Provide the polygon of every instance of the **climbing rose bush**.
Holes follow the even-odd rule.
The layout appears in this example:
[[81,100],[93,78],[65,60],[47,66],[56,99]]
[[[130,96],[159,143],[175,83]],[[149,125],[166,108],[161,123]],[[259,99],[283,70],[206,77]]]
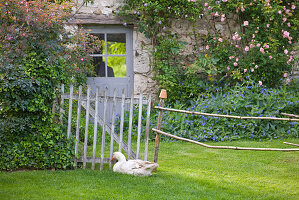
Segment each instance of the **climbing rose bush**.
[[[125,4],[120,9],[118,14],[126,20],[126,24],[134,22],[138,30],[151,40],[151,48],[153,57],[152,64],[155,69],[155,77],[161,88],[167,89],[173,101],[183,99],[193,99],[205,92],[205,87],[215,86],[222,86],[228,83],[234,85],[250,79],[262,85],[275,88],[283,83],[291,82],[290,73],[295,61],[295,45],[298,41],[298,15],[295,11],[298,6],[298,1],[242,0],[233,1],[227,0],[215,1],[209,0],[203,1],[195,0],[171,1],[143,0],[125,0]],[[188,21],[195,27],[188,35],[193,39],[192,44],[193,52],[186,55],[184,47],[188,44],[182,41],[179,35],[172,32],[173,21]],[[197,24],[201,21],[207,22],[208,33],[198,31]],[[210,80],[209,86],[205,85],[205,80]],[[218,29],[220,24],[225,30]]]

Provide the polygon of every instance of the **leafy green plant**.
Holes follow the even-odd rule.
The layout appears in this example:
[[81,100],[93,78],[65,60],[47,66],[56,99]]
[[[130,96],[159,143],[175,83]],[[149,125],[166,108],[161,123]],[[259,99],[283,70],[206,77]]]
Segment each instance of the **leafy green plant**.
[[[56,168],[66,169],[73,167],[73,140],[66,138],[65,127],[59,124],[53,108],[58,99],[61,84],[75,81],[79,84],[83,83],[86,78],[85,74],[92,69],[91,60],[88,54],[98,48],[99,42],[81,31],[71,36],[64,30],[64,23],[71,11],[71,2],[63,1],[57,3],[44,0],[30,1],[20,1],[14,0],[10,1],[0,0],[1,21],[0,48],[0,139],[1,156],[0,161],[0,170],[13,170],[21,168],[37,168],[41,169]],[[96,45],[85,45],[89,43]]]

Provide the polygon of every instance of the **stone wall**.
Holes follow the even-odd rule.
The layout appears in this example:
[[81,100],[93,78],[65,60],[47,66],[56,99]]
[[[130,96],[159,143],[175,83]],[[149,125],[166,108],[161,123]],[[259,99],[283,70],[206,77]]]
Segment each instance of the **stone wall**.
[[[187,55],[192,54],[194,50],[194,45],[196,45],[198,50],[200,51],[204,49],[205,41],[198,40],[193,33],[203,35],[207,35],[208,33],[217,31],[220,32],[223,37],[231,37],[232,34],[240,29],[240,27],[236,22],[236,16],[232,15],[229,15],[224,22],[221,22],[219,17],[218,21],[213,21],[207,18],[200,19],[194,24],[184,20],[174,20],[170,29],[172,33],[178,33],[180,41],[188,42],[183,53]],[[134,77],[134,93],[138,94],[140,90],[145,91],[146,94],[157,94],[159,88],[153,78],[152,68],[150,64],[150,54],[149,50],[151,46],[151,41],[142,34],[136,31],[136,27],[134,27],[133,35]],[[116,24],[123,25],[123,22],[116,17],[114,13],[122,3],[122,0],[94,0],[94,4],[89,4],[86,6],[82,6],[82,0],[77,0],[76,2],[78,6],[76,11],[77,15],[83,15],[82,19],[89,23],[99,24]]]

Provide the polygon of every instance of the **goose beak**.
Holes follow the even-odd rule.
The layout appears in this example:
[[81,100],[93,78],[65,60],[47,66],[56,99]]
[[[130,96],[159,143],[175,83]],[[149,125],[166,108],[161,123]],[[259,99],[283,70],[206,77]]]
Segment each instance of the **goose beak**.
[[113,156],[110,160],[111,163],[114,159],[114,158]]

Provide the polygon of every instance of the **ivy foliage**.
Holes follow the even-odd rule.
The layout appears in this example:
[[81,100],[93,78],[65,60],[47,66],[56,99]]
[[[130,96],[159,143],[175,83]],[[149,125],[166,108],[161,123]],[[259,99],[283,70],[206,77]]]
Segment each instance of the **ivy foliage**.
[[[209,81],[208,85],[221,86],[229,83],[233,85],[244,81],[251,80],[270,87],[276,87],[285,82],[290,82],[290,73],[294,62],[295,44],[298,40],[298,15],[295,11],[298,6],[298,1],[242,0],[235,1],[227,0],[216,1],[208,0],[203,1],[195,0],[160,1],[156,0],[125,0],[125,4],[120,8],[118,13],[127,23],[134,23],[139,31],[151,40],[152,62],[156,73],[155,77],[161,88],[167,88],[171,101],[198,98],[204,91],[206,86],[205,82]],[[173,32],[176,21],[182,24],[188,24],[193,28],[186,30],[181,30],[184,34]],[[186,44],[186,34],[193,40]],[[203,24],[207,27],[202,30],[199,26]],[[187,48],[193,51],[188,54]]]
[[53,168],[64,169],[73,167],[74,155],[73,139],[67,139],[65,128],[58,121],[54,109],[59,110],[54,105],[55,100],[57,103],[61,84],[67,84],[74,80],[79,84],[85,82],[85,74],[93,70],[88,54],[97,49],[100,43],[90,36],[81,31],[71,35],[64,29],[65,22],[70,14],[72,6],[67,0],[55,3],[46,0],[28,1],[10,0],[12,1],[0,0],[0,23],[1,27],[0,36],[0,170],[13,170],[21,168],[33,168],[44,169]]

